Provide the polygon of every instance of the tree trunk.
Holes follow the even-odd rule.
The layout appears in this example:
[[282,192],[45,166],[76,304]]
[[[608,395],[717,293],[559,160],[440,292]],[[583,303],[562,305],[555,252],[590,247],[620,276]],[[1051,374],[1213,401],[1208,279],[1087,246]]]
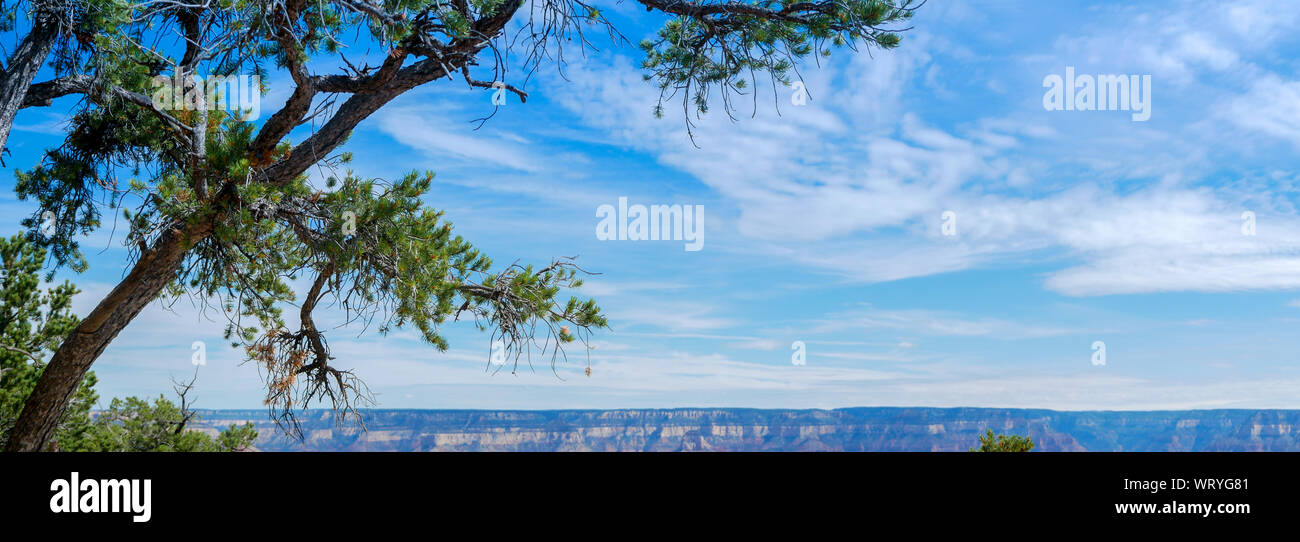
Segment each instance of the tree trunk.
[[160,237],[152,248],[140,257],[129,274],[69,335],[50,359],[12,430],[5,451],[37,451],[44,450],[67,406],[87,371],[107,346],[163,289],[174,277],[190,247],[211,232],[209,227],[198,227],[186,232],[171,228]]
[[34,17],[35,21],[32,30],[22,41],[11,57],[9,63],[0,74],[0,153],[4,149],[17,112],[21,107],[33,80],[53,48],[58,36],[58,23],[53,17],[42,14],[38,7]]

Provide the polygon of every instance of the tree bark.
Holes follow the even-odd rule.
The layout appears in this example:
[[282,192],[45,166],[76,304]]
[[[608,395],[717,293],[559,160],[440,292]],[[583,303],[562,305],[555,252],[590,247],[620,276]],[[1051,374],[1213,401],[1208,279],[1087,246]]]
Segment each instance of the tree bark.
[[32,30],[22,41],[11,57],[9,63],[0,74],[0,153],[4,149],[16,115],[18,110],[23,107],[24,100],[33,80],[55,45],[59,33],[58,22],[54,17],[43,14],[37,9]]
[[108,345],[166,286],[174,277],[190,247],[210,233],[210,226],[199,226],[188,230],[170,229],[159,238],[152,249],[141,255],[129,274],[67,337],[49,361],[12,430],[5,451],[40,451],[45,449],[66,408],[88,369]]

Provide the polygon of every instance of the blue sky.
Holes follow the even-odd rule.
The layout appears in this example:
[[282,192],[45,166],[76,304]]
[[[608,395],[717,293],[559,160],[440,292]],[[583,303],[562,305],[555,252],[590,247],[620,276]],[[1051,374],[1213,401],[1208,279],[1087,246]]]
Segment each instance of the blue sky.
[[[624,45],[571,56],[562,76],[548,64],[528,83],[528,104],[513,99],[478,131],[472,121],[491,112],[491,93],[445,79],[410,92],[363,123],[348,142],[357,174],[392,179],[414,169],[438,172],[428,204],[445,210],[459,232],[502,265],[577,255],[582,266],[597,273],[579,293],[599,300],[613,327],[594,336],[589,378],[581,346],[553,374],[545,364],[516,374],[488,371],[489,338],[464,322],[445,327],[452,349],[441,354],[401,330],[384,338],[339,328],[330,335],[339,366],[354,368],[388,408],[590,408],[708,406],[819,408],[878,405],[1027,407],[1069,409],[1300,408],[1300,218],[1296,209],[1300,135],[1300,4],[1286,1],[1113,3],[931,0],[896,51],[836,55],[800,70],[812,100],[795,107],[786,88],[760,87],[755,111],[742,99],[733,123],[718,108],[696,123],[693,145],[677,108],[653,118],[656,91],[640,78],[638,49]],[[259,408],[263,391],[257,370],[221,341],[222,320],[205,318],[184,299],[167,308],[155,303],[115,341],[96,364],[101,396],[156,395],[192,372],[190,344],[200,339],[209,345],[195,392],[203,408]],[[1069,66],[1080,74],[1151,75],[1151,120],[1135,123],[1126,111],[1048,111],[1043,108],[1044,78]],[[595,209],[622,197],[632,203],[703,205],[704,249],[686,252],[681,241],[599,241]],[[57,142],[68,99],[19,113],[0,183],[4,226],[12,232],[33,207],[12,197],[13,167],[28,167]],[[121,277],[124,248],[105,231],[85,242],[92,270],[71,278],[85,290],[77,305],[86,312]],[[626,2],[606,8],[633,42],[653,31],[661,20]],[[288,94],[284,74],[273,74],[261,109],[274,110]],[[806,365],[791,364],[793,342],[806,344]],[[955,212],[956,235],[944,235],[942,215]],[[1095,341],[1105,342],[1106,364],[1093,364]],[[1255,215],[1256,235],[1243,235],[1243,214]]]

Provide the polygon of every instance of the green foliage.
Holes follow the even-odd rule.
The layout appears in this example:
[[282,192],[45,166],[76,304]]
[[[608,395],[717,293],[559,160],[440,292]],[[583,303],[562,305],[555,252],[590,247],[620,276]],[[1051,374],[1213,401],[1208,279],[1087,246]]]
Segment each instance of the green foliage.
[[205,433],[186,428],[200,419],[198,415],[185,410],[160,396],[152,402],[140,398],[114,399],[107,410],[96,415],[93,423],[75,447],[64,447],[69,451],[118,452],[220,452],[243,451],[251,447],[258,434],[251,422],[241,426],[232,424],[214,438]]
[[773,82],[788,86],[792,82],[790,74],[799,60],[809,56],[829,57],[833,48],[865,46],[891,50],[901,42],[900,29],[893,25],[910,20],[916,7],[914,0],[850,0],[842,2],[807,3],[801,0],[752,0],[745,2],[690,3],[658,2],[656,6],[677,16],[664,23],[654,38],[642,40],[644,78],[655,82],[662,93],[654,113],[662,117],[664,101],[680,94],[683,110],[694,109],[699,115],[708,112],[711,89],[722,88],[724,104],[730,109],[730,92],[742,93],[756,82],[757,77],[765,75]]
[[1016,435],[1007,435],[995,434],[992,429],[987,429],[987,433],[979,437],[980,445],[978,448],[971,448],[970,452],[1028,452],[1032,450],[1034,446],[1033,441],[1029,438]]
[[[79,320],[71,311],[71,297],[79,292],[69,281],[41,292],[39,273],[46,258],[46,251],[20,234],[7,239],[0,237],[0,445],[7,441],[9,432],[42,373],[45,354],[54,351]],[[114,399],[108,411],[96,415],[91,410],[99,399],[94,389],[97,379],[93,372],[86,375],[60,421],[50,448],[63,451],[235,451],[248,448],[256,437],[252,424],[238,427],[233,425],[214,439],[201,432],[177,430],[185,424],[197,421],[197,416],[160,397],[152,404],[137,398]]]
[[[85,271],[86,263],[80,251],[77,236],[93,231],[100,226],[99,197],[103,191],[111,194],[110,206],[116,203],[114,171],[119,167],[148,162],[156,158],[155,148],[166,148],[155,121],[132,108],[98,108],[80,112],[72,117],[65,145],[47,152],[43,163],[28,171],[16,171],[15,191],[20,200],[32,199],[38,203],[43,212],[23,220],[22,225],[32,230],[34,236],[50,248],[58,265],[70,265],[75,271]],[[48,219],[53,221],[53,231],[37,233]]]
[[38,14],[53,20],[57,25],[57,35],[50,64],[55,74],[62,75],[80,67],[94,54],[104,38],[129,22],[130,11],[133,3],[125,0],[62,0],[58,1],[40,0],[0,0],[0,31],[9,32],[20,26],[16,24],[20,13],[29,20]]
[[[6,239],[0,237],[0,443],[7,441],[9,432],[21,411],[25,400],[34,388],[43,370],[43,361],[47,352],[52,352],[80,320],[71,313],[70,302],[77,289],[69,282],[42,291],[39,274],[46,257],[44,249],[19,235]],[[88,373],[78,388],[56,431],[55,446],[62,447],[75,444],[90,423],[90,408],[98,400],[93,388],[96,381],[94,374]]]

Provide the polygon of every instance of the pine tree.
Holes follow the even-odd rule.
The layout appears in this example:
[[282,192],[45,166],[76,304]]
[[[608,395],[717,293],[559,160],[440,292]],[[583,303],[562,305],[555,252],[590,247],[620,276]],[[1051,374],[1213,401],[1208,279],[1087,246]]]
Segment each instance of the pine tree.
[[979,437],[980,445],[978,448],[971,448],[970,452],[1028,452],[1032,450],[1034,446],[1033,442],[1030,438],[1017,435],[1009,435],[995,434],[992,429],[987,429],[987,433]]
[[200,420],[201,416],[183,406],[178,406],[160,395],[152,402],[139,398],[114,399],[107,410],[99,413],[74,446],[68,447],[66,451],[112,452],[232,452],[249,450],[258,434],[251,422],[239,426],[232,424],[214,438],[203,432],[192,429],[192,425]]
[[[70,94],[83,94],[86,104],[72,116],[66,141],[18,179],[17,194],[40,207],[26,225],[35,230],[45,212],[56,218],[53,233],[39,238],[57,264],[85,268],[75,237],[100,228],[102,213],[120,214],[129,226],[128,241],[135,251],[123,281],[91,311],[55,351],[15,425],[7,450],[38,450],[48,442],[72,392],[107,345],[149,303],[160,297],[190,295],[230,316],[227,337],[267,374],[267,405],[287,429],[296,429],[294,412],[320,399],[344,413],[372,403],[366,387],[352,372],[335,367],[326,336],[312,317],[322,302],[338,304],[382,333],[398,327],[411,327],[438,350],[448,348],[439,328],[449,319],[467,318],[505,343],[513,360],[536,347],[553,363],[566,358],[563,347],[608,324],[594,300],[560,296],[581,283],[582,271],[572,259],[499,267],[457,234],[441,212],[423,206],[433,173],[415,172],[388,184],[345,169],[351,156],[337,151],[357,124],[407,91],[426,85],[458,83],[527,100],[527,90],[505,83],[504,73],[529,73],[589,45],[587,32],[605,32],[618,42],[623,37],[599,9],[580,0],[217,0],[199,3],[157,0],[132,7],[128,23],[94,36],[94,48],[77,70],[37,86],[43,101]],[[834,48],[897,47],[898,26],[912,16],[914,0],[846,0],[842,2],[637,0],[654,17],[667,18],[657,37],[642,44],[646,77],[661,90],[660,104],[677,99],[693,115],[705,114],[715,91],[729,115],[732,95],[751,87],[759,76],[784,84],[800,58],[829,55]],[[194,77],[285,70],[295,85],[287,102],[258,128],[236,116],[197,107],[179,111],[156,106],[150,88],[162,65],[201,106],[206,98]],[[340,45],[360,41],[387,50],[380,66],[355,66],[341,53]],[[328,191],[310,184],[303,173],[315,165],[332,171]],[[347,68],[340,73],[316,74],[309,67],[334,56]],[[299,142],[289,143],[288,133],[309,120],[319,128]],[[301,324],[290,330],[281,314],[293,302]],[[301,297],[288,284],[301,276],[312,285]],[[312,107],[326,97],[333,108]]]
[[[6,443],[11,428],[43,370],[45,354],[54,349],[80,321],[70,310],[71,298],[79,291],[68,281],[42,292],[39,273],[45,260],[45,250],[20,235],[0,239],[0,356],[0,444]],[[257,434],[251,423],[241,426],[232,425],[214,438],[200,432],[186,430],[188,425],[200,419],[186,404],[186,397],[194,382],[177,387],[180,407],[160,396],[152,403],[136,398],[114,399],[106,412],[92,413],[98,399],[95,374],[90,371],[83,379],[45,449],[64,451],[240,451],[250,447]]]
[[[47,353],[54,350],[79,321],[71,311],[71,298],[79,291],[69,282],[42,290],[40,272],[46,257],[46,251],[20,234],[9,238],[0,237],[0,358],[0,442],[6,441],[26,399],[34,388],[43,370]],[[90,411],[98,398],[93,389],[96,379],[94,372],[86,374],[63,413],[47,446],[52,449],[75,443],[90,425]]]

